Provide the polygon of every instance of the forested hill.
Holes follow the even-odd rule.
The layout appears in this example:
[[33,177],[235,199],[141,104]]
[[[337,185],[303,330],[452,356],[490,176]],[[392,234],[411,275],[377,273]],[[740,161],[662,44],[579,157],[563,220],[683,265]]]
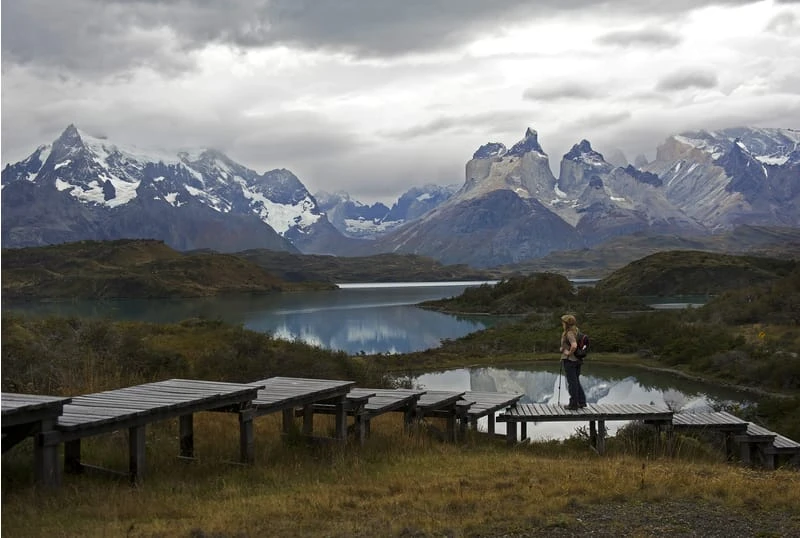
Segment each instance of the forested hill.
[[238,255],[289,281],[320,281],[345,283],[350,282],[431,282],[485,280],[493,280],[498,278],[499,273],[486,270],[478,270],[462,264],[454,265],[445,265],[429,257],[409,254],[381,254],[365,257],[341,257],[326,255],[300,255],[287,252],[262,249],[255,249],[236,253]]
[[264,249],[249,250],[233,254],[223,254],[209,250],[178,252],[159,240],[124,239],[109,241],[84,241],[39,247],[2,250],[2,291],[4,300],[79,298],[131,298],[194,297],[236,293],[261,293],[311,289],[331,289],[340,282],[375,282],[489,280],[497,278],[494,273],[476,270],[464,265],[445,266],[431,258],[413,255],[386,254],[356,258],[315,255],[300,255]]
[[715,295],[725,291],[766,283],[786,276],[800,267],[800,262],[793,260],[748,256],[738,256],[696,251],[669,251],[653,254],[633,262],[618,270],[600,281],[597,286],[598,290],[632,296]]
[[113,241],[85,241],[40,247],[2,250],[2,300],[17,300],[47,298],[168,298],[209,296],[228,293],[263,293],[322,287],[331,288],[331,284],[309,283],[289,283],[253,263],[234,255],[205,252],[184,254],[170,248],[161,241],[151,240],[117,240]]

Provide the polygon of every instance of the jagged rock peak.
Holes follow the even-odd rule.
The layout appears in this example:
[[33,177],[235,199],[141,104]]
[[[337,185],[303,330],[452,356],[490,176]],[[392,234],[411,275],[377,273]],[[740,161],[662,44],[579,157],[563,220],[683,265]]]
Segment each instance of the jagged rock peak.
[[630,165],[624,168],[626,173],[638,181],[647,184],[657,187],[663,186],[663,181],[655,174],[650,172],[638,170],[638,169]]
[[69,124],[67,127],[58,138],[55,142],[62,144],[66,146],[73,146],[82,143],[81,135],[77,128],[74,124]]
[[473,155],[473,159],[488,159],[497,157],[501,157],[506,154],[507,150],[506,146],[503,143],[491,142],[480,147]]
[[564,159],[575,160],[587,160],[587,156],[591,160],[604,160],[602,154],[593,150],[589,141],[584,139],[579,143],[574,145],[568,153],[564,155]]
[[508,155],[522,155],[529,152],[535,152],[546,155],[538,141],[538,135],[537,131],[529,127],[526,130],[524,138],[518,142],[508,151]]

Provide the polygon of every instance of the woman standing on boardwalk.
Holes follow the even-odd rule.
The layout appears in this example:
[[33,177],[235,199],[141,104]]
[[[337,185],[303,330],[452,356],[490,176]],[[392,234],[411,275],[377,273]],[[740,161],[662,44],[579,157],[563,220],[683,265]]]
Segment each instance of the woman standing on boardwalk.
[[586,399],[585,394],[579,379],[582,362],[582,360],[575,357],[574,353],[577,347],[577,341],[578,329],[575,316],[566,314],[561,317],[562,324],[561,347],[560,349],[562,354],[561,361],[566,376],[569,395],[569,402],[565,409],[575,410],[586,407]]

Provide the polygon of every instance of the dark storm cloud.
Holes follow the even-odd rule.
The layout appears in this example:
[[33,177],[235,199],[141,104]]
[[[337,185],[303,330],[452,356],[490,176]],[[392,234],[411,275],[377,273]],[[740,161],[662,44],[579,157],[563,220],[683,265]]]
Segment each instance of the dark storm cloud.
[[636,31],[621,31],[611,32],[601,36],[595,40],[596,43],[602,45],[627,47],[631,46],[640,47],[663,48],[672,47],[678,45],[681,41],[680,37],[676,35],[666,31],[658,29],[645,29]]
[[357,56],[386,57],[447,48],[531,19],[598,7],[606,13],[652,14],[678,12],[708,4],[740,5],[752,2],[747,0],[690,1],[628,0],[601,2],[586,0],[507,0],[502,6],[483,0],[275,0],[68,0],[23,0],[3,3],[2,40],[3,62],[30,63],[87,74],[115,73],[137,66],[150,66],[159,71],[172,71],[192,68],[191,58],[186,54],[212,43],[223,43],[245,48],[279,44],[293,45],[301,48],[344,51]]
[[597,96],[597,92],[589,88],[586,84],[568,82],[566,83],[558,83],[551,85],[546,85],[526,89],[523,93],[523,99],[535,101],[554,101],[564,99],[591,99]]
[[679,91],[684,89],[693,88],[707,89],[716,87],[718,82],[716,74],[707,71],[686,69],[677,71],[662,78],[656,85],[656,89],[660,91]]

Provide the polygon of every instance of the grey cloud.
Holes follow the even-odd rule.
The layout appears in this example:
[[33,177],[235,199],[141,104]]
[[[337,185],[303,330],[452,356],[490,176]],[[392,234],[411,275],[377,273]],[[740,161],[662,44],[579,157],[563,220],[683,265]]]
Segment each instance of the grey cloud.
[[54,2],[47,0],[26,0],[22,2],[8,2],[3,4],[2,23],[2,60],[4,69],[13,64],[32,65],[45,70],[54,70],[56,74],[73,73],[80,75],[121,73],[133,67],[150,67],[165,74],[182,72],[193,67],[167,24],[142,24],[135,12],[121,5],[109,4],[97,5],[91,0],[71,0],[67,2]]
[[800,34],[800,21],[794,13],[788,11],[784,11],[770,20],[766,27],[767,31],[782,35],[793,36]]
[[628,47],[631,46],[639,46],[657,48],[666,48],[678,45],[681,41],[680,37],[672,33],[659,29],[644,29],[636,31],[621,31],[611,32],[597,38],[595,42],[602,45]]
[[523,99],[537,101],[552,101],[564,99],[591,99],[597,97],[597,92],[589,88],[587,84],[568,82],[529,88],[523,91]]
[[72,0],[55,2],[51,0],[24,0],[4,3],[2,21],[3,62],[35,63],[85,74],[101,74],[118,72],[142,65],[171,70],[192,69],[192,64],[185,54],[211,43],[225,43],[244,48],[283,44],[309,49],[327,49],[347,52],[359,56],[385,57],[441,49],[464,43],[477,35],[486,35],[527,20],[598,7],[608,13],[678,13],[707,4],[746,4],[753,0],[676,0],[672,2],[653,0],[598,2],[594,0],[546,0],[534,3],[527,0],[507,0],[500,9],[493,3],[481,0],[349,0],[186,0],[179,2],[164,0]]
[[690,88],[699,88],[704,89],[716,87],[718,82],[716,74],[707,71],[687,69],[675,72],[662,78],[656,85],[656,89],[660,91],[677,91]]
[[488,133],[503,133],[523,129],[519,126],[524,125],[524,113],[518,110],[496,110],[479,113],[456,116],[450,115],[441,115],[428,122],[407,128],[378,133],[390,139],[406,140],[420,137],[433,136],[439,136],[447,134]]
[[575,132],[580,132],[584,129],[591,128],[607,127],[613,125],[623,122],[631,118],[631,113],[627,111],[618,112],[598,113],[585,116],[579,121],[574,123],[574,128]]

